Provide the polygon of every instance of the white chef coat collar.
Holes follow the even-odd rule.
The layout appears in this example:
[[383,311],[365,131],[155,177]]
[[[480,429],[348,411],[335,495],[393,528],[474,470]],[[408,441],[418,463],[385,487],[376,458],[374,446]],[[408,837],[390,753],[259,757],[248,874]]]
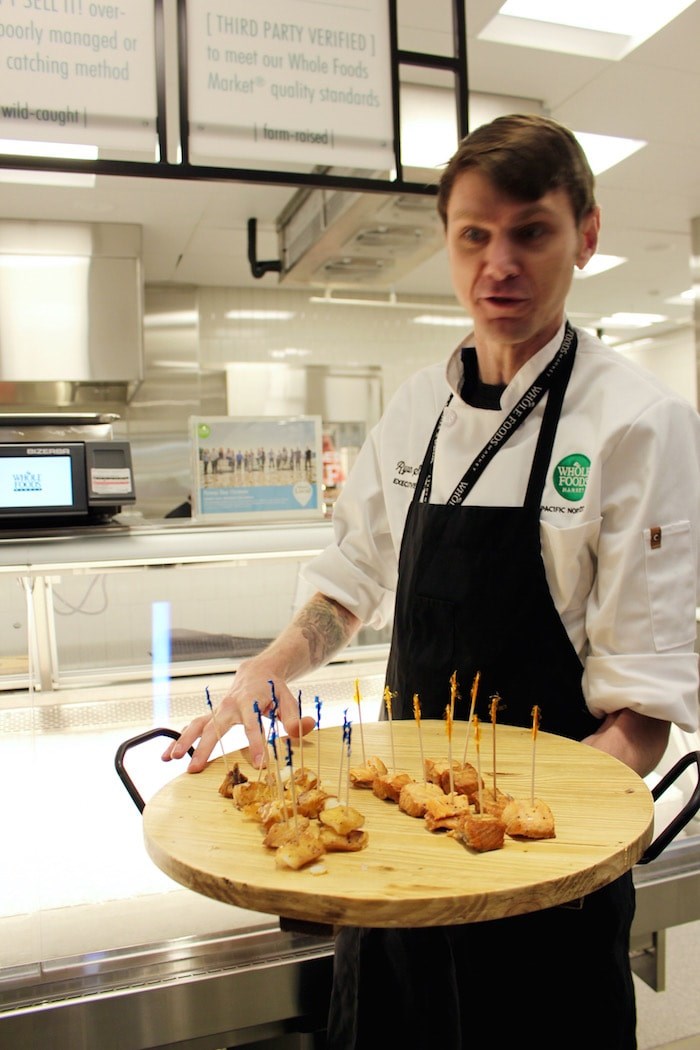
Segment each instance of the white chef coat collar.
[[[508,413],[556,354],[564,337],[565,321],[563,321],[555,336],[521,367],[506,388],[501,398],[501,410]],[[446,376],[448,384],[453,393],[459,396],[463,385],[464,373],[461,355],[463,348],[474,344],[474,335],[472,331],[455,349],[448,360],[446,368]]]

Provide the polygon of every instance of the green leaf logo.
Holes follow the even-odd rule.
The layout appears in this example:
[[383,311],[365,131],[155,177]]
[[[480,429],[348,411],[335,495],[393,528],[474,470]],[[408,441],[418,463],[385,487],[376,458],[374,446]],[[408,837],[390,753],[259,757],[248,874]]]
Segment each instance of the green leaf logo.
[[590,459],[582,453],[574,453],[563,458],[555,467],[552,478],[556,491],[564,498],[573,502],[579,502],[584,496],[591,465]]
[[199,438],[204,439],[208,438],[211,434],[210,426],[206,423],[199,423],[197,429],[197,433]]

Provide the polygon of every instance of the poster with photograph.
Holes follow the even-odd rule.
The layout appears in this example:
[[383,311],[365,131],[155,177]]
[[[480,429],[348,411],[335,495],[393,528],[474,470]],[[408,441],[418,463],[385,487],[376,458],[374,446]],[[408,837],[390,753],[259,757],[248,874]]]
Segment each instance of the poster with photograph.
[[299,416],[295,417],[190,417],[193,458],[193,513],[195,518],[208,521],[226,521],[295,520],[301,518],[321,518],[323,514],[322,494],[321,416]]

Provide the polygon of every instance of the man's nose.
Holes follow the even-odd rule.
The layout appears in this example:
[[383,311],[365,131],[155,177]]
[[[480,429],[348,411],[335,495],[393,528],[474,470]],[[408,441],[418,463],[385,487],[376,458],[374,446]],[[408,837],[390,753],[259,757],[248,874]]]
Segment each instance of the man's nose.
[[496,280],[504,280],[517,275],[520,269],[516,251],[511,239],[504,235],[493,235],[489,241],[486,251],[485,265],[488,276]]

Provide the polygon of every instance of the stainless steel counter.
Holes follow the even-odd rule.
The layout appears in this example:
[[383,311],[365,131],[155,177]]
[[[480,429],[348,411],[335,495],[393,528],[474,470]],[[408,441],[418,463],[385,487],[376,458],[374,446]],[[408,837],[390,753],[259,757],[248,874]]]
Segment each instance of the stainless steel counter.
[[325,938],[272,928],[208,938],[194,937],[141,947],[137,952],[100,953],[99,959],[80,957],[30,975],[0,981],[0,1046],[6,1050],[35,1050],[42,1046],[57,1050],[133,1050],[160,1047],[195,1047],[199,1049],[254,1045],[274,1037],[289,1037],[289,1046],[314,1046],[313,1033],[324,1028],[332,969],[332,944]]
[[231,563],[239,559],[258,558],[269,561],[288,556],[311,556],[324,548],[332,539],[332,526],[326,521],[306,523],[264,524],[254,526],[201,525],[191,521],[173,519],[172,523],[139,521],[129,524],[114,523],[101,526],[47,530],[36,529],[20,535],[0,532],[0,573],[40,575],[57,572],[79,572],[116,571],[142,566]]

